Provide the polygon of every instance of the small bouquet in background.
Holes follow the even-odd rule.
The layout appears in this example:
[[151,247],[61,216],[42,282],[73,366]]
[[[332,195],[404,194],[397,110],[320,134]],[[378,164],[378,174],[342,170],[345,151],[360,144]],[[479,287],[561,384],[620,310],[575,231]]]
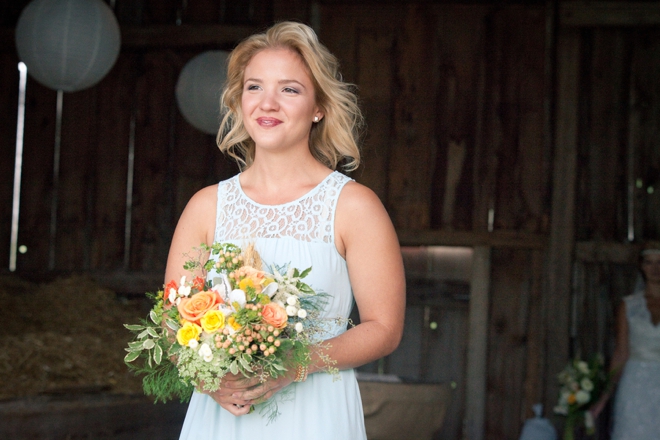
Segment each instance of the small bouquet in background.
[[577,358],[573,359],[562,371],[557,377],[561,386],[558,402],[553,412],[567,417],[564,432],[564,440],[573,440],[576,427],[583,424],[588,434],[593,434],[595,430],[594,422],[589,409],[600,397],[607,387],[609,381],[604,365],[604,358],[600,355],[595,355],[588,362]]
[[[319,317],[325,298],[324,294],[316,292],[302,280],[310,273],[311,267],[301,271],[295,268],[273,266],[270,272],[262,270],[261,258],[251,244],[244,249],[229,243],[215,243],[210,247],[204,244],[195,249],[197,257],[186,261],[184,267],[192,276],[170,281],[163,289],[154,294],[147,294],[154,302],[147,319],[138,325],[125,325],[135,336],[128,346],[125,362],[139,374],[144,374],[143,387],[146,394],[154,396],[156,401],[165,401],[176,398],[187,402],[195,388],[210,392],[218,391],[225,373],[240,374],[247,377],[257,376],[262,381],[281,376],[292,368],[299,368],[297,380],[302,380],[311,359],[311,350],[317,349],[329,372],[334,373],[333,362],[319,350],[326,322]],[[262,414],[267,413],[271,419],[277,416],[277,398],[262,404]],[[202,255],[209,255],[207,262],[201,263]],[[276,396],[283,397],[287,392],[281,392]]]

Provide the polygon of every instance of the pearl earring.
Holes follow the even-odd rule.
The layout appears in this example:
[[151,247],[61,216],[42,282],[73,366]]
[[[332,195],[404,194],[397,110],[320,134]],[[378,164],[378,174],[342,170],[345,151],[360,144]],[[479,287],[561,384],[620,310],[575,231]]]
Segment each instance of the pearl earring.
[[315,123],[319,122],[319,117],[317,116],[314,117],[314,121]]

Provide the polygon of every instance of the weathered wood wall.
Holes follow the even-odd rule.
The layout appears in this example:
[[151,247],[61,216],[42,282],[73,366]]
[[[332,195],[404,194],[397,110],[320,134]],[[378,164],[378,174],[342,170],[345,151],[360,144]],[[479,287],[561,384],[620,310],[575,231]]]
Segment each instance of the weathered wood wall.
[[[364,165],[351,176],[375,190],[389,210],[403,245],[488,246],[491,251],[484,439],[515,439],[534,402],[544,402],[548,415],[556,397],[555,375],[573,352],[611,351],[611,309],[634,283],[634,247],[625,243],[660,236],[660,155],[658,145],[660,13],[655,4],[538,3],[376,2],[254,0],[140,1],[116,0],[113,4],[122,29],[123,47],[118,61],[107,77],[89,90],[64,95],[61,166],[57,194],[52,190],[56,92],[28,80],[19,244],[27,246],[26,254],[19,254],[18,272],[29,276],[84,270],[116,284],[131,282],[138,293],[160,281],[171,234],[185,202],[197,189],[233,174],[237,167],[216,152],[214,138],[196,131],[180,116],[174,98],[174,85],[185,62],[206,49],[230,49],[240,39],[278,19],[298,19],[315,25],[324,43],[340,58],[346,80],[357,83],[368,126],[364,147]],[[8,267],[18,75],[12,28],[27,0],[0,2],[0,267]],[[414,377],[429,380],[457,380],[458,391],[464,390],[463,375],[455,366],[464,365],[467,340],[466,303],[420,301],[412,295],[409,321],[423,323],[432,313],[441,323],[441,333],[422,333],[420,341],[432,341],[428,358],[412,366]],[[449,413],[442,439],[462,437],[463,395]],[[135,175],[131,206],[126,205],[130,146],[135,148]],[[451,352],[452,368],[427,370],[443,357],[442,352]],[[54,197],[57,217],[51,218]]]

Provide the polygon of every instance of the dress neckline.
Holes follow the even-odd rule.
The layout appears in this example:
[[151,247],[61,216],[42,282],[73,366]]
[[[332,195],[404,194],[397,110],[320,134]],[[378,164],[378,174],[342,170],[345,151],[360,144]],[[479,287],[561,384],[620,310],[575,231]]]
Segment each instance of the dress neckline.
[[298,203],[302,200],[311,196],[316,192],[328,181],[337,173],[336,169],[329,174],[313,188],[306,193],[295,199],[290,201],[278,204],[265,204],[257,202],[247,195],[244,191],[241,184],[240,179],[240,175],[243,173],[240,173],[235,176],[236,184],[238,190],[242,197],[251,203],[257,206],[269,208],[273,208],[282,207]]

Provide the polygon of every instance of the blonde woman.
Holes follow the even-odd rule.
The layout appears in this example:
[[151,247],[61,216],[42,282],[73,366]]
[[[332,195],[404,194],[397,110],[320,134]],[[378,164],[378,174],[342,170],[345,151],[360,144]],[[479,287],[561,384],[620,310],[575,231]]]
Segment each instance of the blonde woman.
[[[194,392],[181,433],[181,439],[260,439],[285,438],[291,440],[324,439],[366,439],[360,395],[353,368],[385,356],[396,348],[402,335],[405,304],[405,283],[399,245],[393,226],[381,202],[372,191],[335,170],[339,165],[350,171],[360,165],[357,139],[361,116],[351,86],[341,81],[336,58],[320,43],[312,30],[301,23],[284,22],[241,42],[231,54],[228,64],[227,84],[221,101],[227,110],[218,135],[219,149],[237,160],[243,171],[230,179],[197,192],[186,206],[174,234],[167,265],[166,280],[179,278],[183,273],[184,254],[199,243],[232,242],[238,245],[253,241],[264,262],[313,268],[306,280],[312,287],[331,295],[323,314],[329,318],[347,318],[355,301],[360,313],[360,324],[348,329],[343,323],[326,334],[327,354],[339,371],[340,381],[323,371],[325,363],[316,356],[307,370],[294,369],[282,377],[264,382],[236,377],[223,379],[221,389],[211,395]],[[257,412],[249,413],[251,405],[272,399],[284,391],[288,397],[278,403],[280,415],[272,423]]]
[[[616,347],[611,361],[610,370],[617,387],[614,405],[612,440],[654,440],[660,437],[660,242],[648,242],[640,254],[640,268],[644,282],[633,294],[624,298],[617,311]],[[606,394],[592,409],[593,415],[597,417],[602,411],[610,395]]]

